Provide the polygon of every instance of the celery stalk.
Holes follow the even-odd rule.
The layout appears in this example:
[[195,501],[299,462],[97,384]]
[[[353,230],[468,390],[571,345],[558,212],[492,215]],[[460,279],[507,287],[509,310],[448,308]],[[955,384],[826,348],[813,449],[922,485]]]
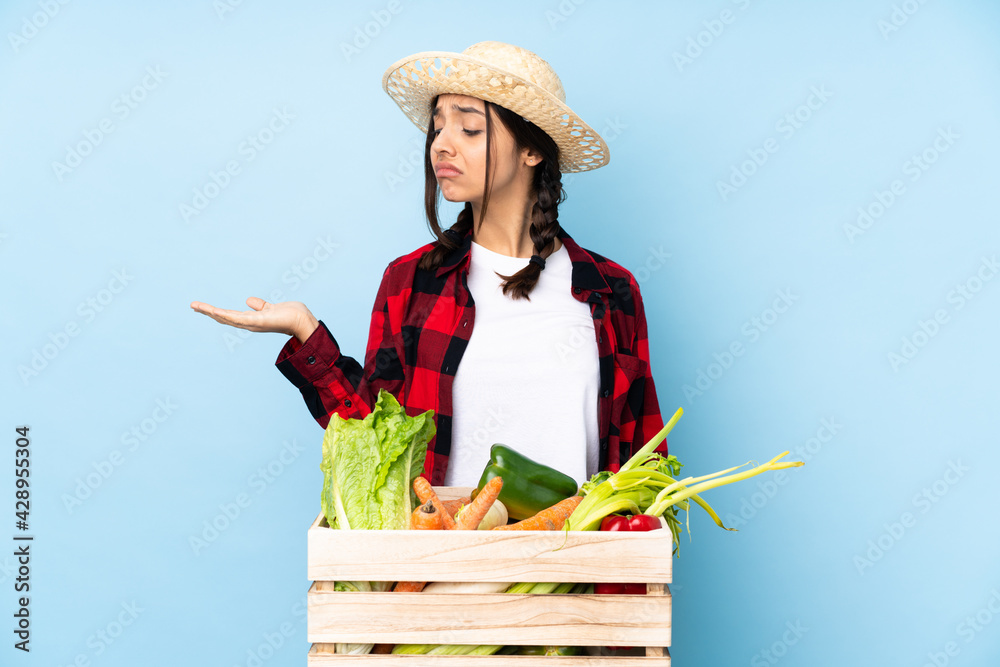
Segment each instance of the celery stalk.
[[619,472],[627,471],[633,469],[644,461],[666,437],[683,414],[683,408],[678,408],[672,417],[656,435],[651,439],[632,457],[623,465],[620,467]]
[[584,498],[566,521],[563,530],[596,530],[604,517],[616,513],[648,514],[663,517],[672,533],[676,552],[681,526],[677,516],[678,511],[687,512],[685,519],[689,531],[689,500],[693,501],[704,510],[719,527],[728,530],[717,513],[698,494],[713,488],[750,478],[764,472],[802,466],[804,462],[783,462],[779,460],[789,453],[784,452],[764,464],[739,473],[730,474],[751,462],[706,475],[675,479],[682,465],[672,456],[664,456],[654,451],[672,429],[684,411],[680,407],[658,433],[653,437],[615,473],[604,471],[596,474],[582,486]]
[[[391,653],[398,654],[455,655],[493,655],[505,647],[501,645],[468,645],[455,644],[451,645],[397,645]],[[565,594],[573,592],[592,592],[592,584],[546,582],[537,583],[515,583],[504,592],[508,593],[531,594]]]

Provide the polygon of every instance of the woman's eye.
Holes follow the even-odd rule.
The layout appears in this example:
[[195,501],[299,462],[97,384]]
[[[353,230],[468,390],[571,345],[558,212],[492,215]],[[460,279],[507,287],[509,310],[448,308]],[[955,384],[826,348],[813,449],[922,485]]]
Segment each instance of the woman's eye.
[[[462,129],[468,136],[474,136],[483,131],[481,130],[472,130]],[[431,136],[436,137],[442,130],[438,129],[432,131]]]

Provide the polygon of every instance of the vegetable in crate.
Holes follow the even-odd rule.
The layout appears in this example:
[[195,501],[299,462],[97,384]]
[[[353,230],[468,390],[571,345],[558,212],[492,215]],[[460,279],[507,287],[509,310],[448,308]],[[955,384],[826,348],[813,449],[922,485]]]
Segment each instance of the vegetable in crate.
[[692,500],[705,510],[717,525],[727,530],[718,515],[698,494],[703,491],[746,479],[765,472],[805,465],[799,461],[784,462],[779,460],[790,452],[784,452],[766,463],[736,474],[727,474],[743,466],[738,466],[704,476],[675,479],[681,466],[674,456],[665,457],[654,451],[684,413],[680,407],[661,430],[652,438],[615,473],[605,471],[598,473],[580,488],[584,499],[566,521],[564,530],[596,530],[605,517],[617,513],[645,514],[664,517],[674,537],[674,551],[677,552],[680,524],[676,515],[678,510],[687,511]]
[[[409,529],[412,511],[419,505],[411,489],[413,481],[423,470],[428,442],[436,432],[431,410],[410,418],[392,394],[381,389],[373,411],[363,419],[342,419],[337,413],[332,416],[323,438],[323,459],[320,467],[325,476],[321,499],[323,512],[331,528],[347,530],[354,529]],[[335,591],[388,591],[393,582],[352,582],[336,581]],[[362,654],[370,653],[375,644],[354,644],[336,643],[335,653]]]
[[578,485],[574,479],[555,469],[537,462],[501,443],[495,443],[490,450],[490,459],[483,472],[475,490],[470,494],[473,500],[492,478],[499,476],[503,478],[503,487],[498,497],[506,508],[510,518],[517,520],[525,519],[565,499],[577,495]]
[[[659,518],[651,515],[640,514],[640,515],[625,516],[615,515],[605,517],[601,523],[600,531],[628,532],[642,532],[663,528]],[[646,595],[646,583],[595,583],[594,588],[594,594],[623,594]],[[628,650],[633,647],[627,647],[609,646],[609,650]]]
[[503,485],[503,478],[498,476],[490,480],[470,504],[462,507],[455,515],[456,528],[460,530],[476,530],[497,501]]
[[521,646],[515,653],[521,655],[554,656],[575,656],[584,655],[583,647],[577,646]]
[[528,518],[512,524],[496,526],[493,530],[562,530],[566,520],[571,515],[582,500],[582,496],[577,495],[560,501],[551,507],[547,508]]
[[[592,584],[584,583],[552,583],[548,582],[532,583],[525,582],[512,584],[501,582],[481,582],[477,583],[455,582],[437,582],[428,585],[425,591],[446,592],[480,593],[539,594],[592,594]],[[392,654],[427,655],[491,655],[499,653],[508,654],[515,653],[520,649],[499,645],[478,645],[396,644],[392,650]]]
[[[614,515],[605,517],[600,526],[600,531],[633,532],[642,532],[663,528],[659,517],[645,514],[626,516]],[[599,594],[625,594],[646,595],[646,583],[596,583],[594,593]]]
[[411,485],[423,470],[428,443],[436,431],[432,409],[410,418],[392,394],[381,389],[373,411],[363,419],[342,419],[337,413],[332,416],[324,435],[322,469],[324,473],[322,508],[331,529],[408,529],[412,512],[419,504]]

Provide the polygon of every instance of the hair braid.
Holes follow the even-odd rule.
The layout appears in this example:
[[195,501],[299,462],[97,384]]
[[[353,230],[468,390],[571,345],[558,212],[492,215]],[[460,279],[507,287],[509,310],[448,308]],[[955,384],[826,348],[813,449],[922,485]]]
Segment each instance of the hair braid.
[[[559,231],[558,214],[558,204],[565,200],[557,161],[544,160],[535,170],[534,187],[537,196],[531,212],[532,219],[529,232],[537,254],[546,259],[553,252],[554,240]],[[543,267],[531,261],[527,266],[510,276],[499,276],[507,281],[503,284],[503,293],[512,297],[530,300],[529,294],[536,285]]]
[[[456,222],[449,229],[443,230],[435,222],[431,227],[432,232],[437,236],[439,243],[422,256],[418,264],[418,269],[433,270],[441,266],[448,254],[460,246],[462,237],[472,228],[474,218],[471,203],[466,202],[465,206],[462,211],[458,214]],[[447,234],[452,231],[456,236]]]

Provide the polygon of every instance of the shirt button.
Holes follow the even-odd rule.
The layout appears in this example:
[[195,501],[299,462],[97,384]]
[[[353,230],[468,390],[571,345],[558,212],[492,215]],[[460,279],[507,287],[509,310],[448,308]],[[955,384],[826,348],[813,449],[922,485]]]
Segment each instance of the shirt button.
[[607,397],[609,396],[610,392],[608,389],[606,389],[602,392],[602,396]]
[[352,405],[352,403],[350,399],[345,399],[344,401],[344,405],[347,407],[351,407]]
[[598,336],[598,340],[599,344],[603,340],[601,335]]
[[607,439],[602,439],[600,442],[600,447],[603,451],[607,449]]
[[582,288],[578,287],[575,287],[574,289],[574,293],[576,294],[580,294],[582,292]]
[[462,324],[463,328],[467,327],[468,323],[468,320],[464,320]]
[[307,359],[307,363],[311,365],[315,364],[316,359],[315,358],[314,356],[309,356]]
[[449,371],[450,367],[451,366],[445,366],[443,370],[446,374]]

